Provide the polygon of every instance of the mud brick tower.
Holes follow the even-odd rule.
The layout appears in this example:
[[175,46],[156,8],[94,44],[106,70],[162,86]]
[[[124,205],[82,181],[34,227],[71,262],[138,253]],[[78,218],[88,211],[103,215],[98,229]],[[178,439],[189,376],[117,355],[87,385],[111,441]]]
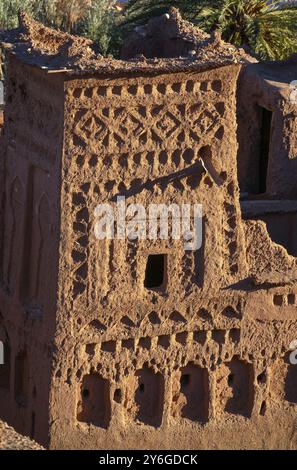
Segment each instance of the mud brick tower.
[[[5,38],[8,59],[4,128],[1,140],[1,239],[0,339],[5,343],[5,365],[0,370],[0,417],[50,448],[242,448],[297,447],[296,424],[297,394],[296,367],[289,362],[290,342],[297,337],[296,296],[297,260],[270,238],[264,221],[256,220],[254,202],[245,201],[245,221],[242,216],[237,169],[238,145],[236,97],[239,72],[248,59],[244,52],[189,27],[174,11],[169,19],[181,56],[193,51],[188,57],[167,58],[120,61],[95,57],[90,41],[57,33],[23,17],[21,28]],[[152,203],[203,204],[203,247],[195,252],[185,251],[181,240],[97,240],[94,235],[94,210],[99,203],[114,203],[116,195],[126,196],[128,202],[141,203],[146,207]],[[246,173],[242,169],[241,179],[247,186]]]

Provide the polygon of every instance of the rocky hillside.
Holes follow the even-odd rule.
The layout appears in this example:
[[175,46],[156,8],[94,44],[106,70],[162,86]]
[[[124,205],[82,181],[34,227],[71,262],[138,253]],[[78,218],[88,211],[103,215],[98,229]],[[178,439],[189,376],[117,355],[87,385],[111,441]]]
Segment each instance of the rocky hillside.
[[20,435],[12,428],[5,423],[0,420],[0,450],[45,450],[41,446],[36,443],[28,438]]

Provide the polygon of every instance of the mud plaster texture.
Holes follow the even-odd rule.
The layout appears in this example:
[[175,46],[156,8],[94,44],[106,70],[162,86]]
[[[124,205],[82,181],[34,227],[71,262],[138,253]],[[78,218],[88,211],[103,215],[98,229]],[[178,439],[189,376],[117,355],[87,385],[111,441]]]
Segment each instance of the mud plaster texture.
[[[7,58],[6,102],[1,147],[1,240],[0,339],[4,342],[6,361],[0,376],[0,416],[17,430],[51,449],[191,449],[297,448],[297,367],[289,362],[289,345],[297,336],[297,267],[293,231],[296,224],[295,160],[297,111],[289,102],[290,88],[281,78],[281,71],[297,72],[295,58],[288,62],[258,65],[243,52],[226,45],[218,38],[197,33],[197,57],[141,59],[118,61],[96,57],[91,43],[51,31],[23,16],[20,29],[5,35]],[[202,203],[204,232],[202,248],[195,252],[185,251],[181,240],[96,241],[94,234],[94,210],[98,203],[115,204],[116,195],[125,195],[129,203]],[[163,272],[158,288],[146,279],[151,255],[160,255],[155,269]],[[268,167],[261,161],[268,125],[270,147]],[[168,20],[180,25],[180,16],[174,10]]]

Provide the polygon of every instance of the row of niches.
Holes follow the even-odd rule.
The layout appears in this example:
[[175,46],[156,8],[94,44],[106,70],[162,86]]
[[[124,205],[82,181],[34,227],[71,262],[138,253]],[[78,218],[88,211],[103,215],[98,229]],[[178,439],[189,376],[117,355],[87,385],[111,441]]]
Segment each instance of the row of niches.
[[119,85],[109,86],[104,86],[81,88],[77,88],[72,91],[72,96],[76,99],[93,99],[97,97],[120,97],[143,96],[152,96],[156,97],[173,94],[196,93],[213,91],[218,94],[222,92],[223,85],[221,80],[206,81],[198,82],[191,80],[183,82],[178,82],[170,84],[163,83],[155,84],[136,85],[124,86]]
[[[116,170],[120,172],[127,171],[135,173],[141,168],[148,168],[152,169],[164,166],[169,166],[173,169],[177,169],[184,170],[189,166],[196,163],[202,155],[208,154],[210,160],[212,157],[212,152],[210,146],[202,147],[202,151],[198,146],[198,150],[191,148],[178,148],[174,150],[170,150],[148,151],[136,153],[132,155],[128,153],[122,153],[114,155],[108,155],[103,158],[99,155],[93,154],[84,156],[83,154],[78,155],[76,161],[79,167],[83,166],[86,161],[89,168],[95,168],[100,165],[101,170],[107,173],[109,172],[112,174]],[[222,139],[224,132],[223,125],[219,130],[217,135],[220,140]]]
[[223,306],[220,304],[214,304],[206,308],[202,307],[192,310],[187,313],[183,311],[183,314],[177,310],[160,312],[154,311],[148,312],[144,317],[142,316],[138,319],[128,315],[123,314],[117,318],[111,313],[109,319],[100,321],[96,318],[86,322],[79,315],[76,320],[77,325],[81,332],[85,332],[92,337],[99,334],[104,336],[109,328],[116,329],[118,339],[125,338],[129,335],[135,336],[139,336],[139,331],[157,329],[158,333],[154,336],[158,336],[160,330],[164,331],[168,329],[173,332],[185,332],[185,325],[188,324],[188,330],[192,332],[198,330],[224,330],[239,329],[243,315],[239,304]]
[[[210,146],[204,146],[196,151],[190,148],[167,151],[163,150],[159,151],[143,152],[137,153],[132,156],[125,153],[119,155],[113,156],[108,155],[101,160],[97,155],[93,154],[89,156],[81,154],[76,157],[77,169],[88,171],[100,170],[100,176],[98,180],[102,181],[100,188],[100,194],[107,194],[113,191],[137,191],[152,188],[154,184],[159,186],[164,190],[170,183],[175,189],[182,190],[188,186],[190,190],[198,186],[201,180],[203,174],[208,173],[214,182],[220,185],[226,181],[227,175],[225,171],[218,171],[217,165],[213,160],[213,152]],[[222,125],[216,134],[222,139],[224,133],[224,129]],[[201,167],[202,161],[204,165],[208,167],[207,171]],[[125,175],[125,184],[122,182]]]
[[86,353],[91,357],[96,355],[100,352],[107,353],[118,353],[124,350],[136,351],[141,350],[155,350],[158,348],[166,350],[172,347],[201,345],[206,347],[214,344],[221,346],[225,345],[230,346],[239,344],[241,334],[240,329],[234,328],[228,330],[219,329],[209,330],[204,330],[189,332],[181,332],[173,334],[163,335],[152,337],[128,338],[128,339],[104,341],[98,344],[94,343],[86,344],[85,349]]
[[[271,396],[269,390],[271,382],[269,369],[265,368],[259,374],[255,374],[253,365],[242,360],[236,355],[228,362],[222,363],[212,370],[201,367],[190,361],[185,367],[176,368],[169,376],[156,371],[145,365],[141,368],[128,373],[117,382],[110,381],[97,372],[91,372],[82,377],[79,385],[77,408],[77,421],[105,429],[109,427],[116,407],[121,407],[116,412],[122,411],[122,416],[135,423],[158,428],[163,424],[165,403],[167,412],[174,419],[182,419],[204,425],[219,417],[239,416],[249,419],[253,416],[265,416],[271,404]],[[282,386],[283,392],[281,400],[285,401],[288,406],[297,404],[296,373],[292,365],[286,365],[286,372]]]
[[[213,178],[205,172],[196,172],[195,170],[188,175],[183,175],[181,170],[175,175],[171,174],[151,180],[147,178],[142,179],[137,177],[129,180],[127,177],[125,182],[119,177],[119,173],[115,171],[114,177],[109,180],[95,185],[93,192],[96,198],[100,197],[100,201],[104,201],[114,197],[116,202],[116,197],[120,196],[131,197],[136,196],[143,192],[152,194],[156,197],[160,197],[166,191],[167,194],[176,195],[185,194],[189,197],[193,197],[194,191],[203,188],[205,192],[216,185]],[[73,193],[74,206],[82,206],[82,203],[76,203],[80,197],[80,192]],[[221,172],[218,176],[222,184],[226,181],[226,172]],[[113,178],[117,175],[117,179]]]
[[278,307],[289,306],[296,306],[297,304],[297,297],[295,293],[290,293],[286,294],[275,294],[273,297],[273,304]]

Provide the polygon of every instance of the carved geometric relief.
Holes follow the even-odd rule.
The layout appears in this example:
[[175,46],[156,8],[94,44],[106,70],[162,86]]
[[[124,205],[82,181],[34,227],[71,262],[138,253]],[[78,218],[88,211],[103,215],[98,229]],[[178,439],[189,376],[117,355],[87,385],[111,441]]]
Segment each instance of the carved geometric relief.
[[196,104],[148,105],[138,106],[134,108],[119,107],[91,110],[84,108],[77,111],[74,121],[73,140],[73,146],[88,147],[90,142],[96,142],[98,146],[102,147],[109,151],[125,147],[129,141],[129,147],[140,148],[147,145],[154,146],[166,143],[170,145],[193,141],[198,142],[202,136],[214,134],[220,128],[224,104],[208,104],[206,109],[202,103],[194,103]]
[[89,233],[89,211],[87,207],[87,198],[86,200],[89,185],[85,184],[81,192],[75,193],[72,194],[72,212],[74,216],[73,225],[73,237],[71,241],[73,245],[73,249],[71,253],[73,264],[72,271],[72,275],[74,279],[73,284],[73,297],[75,299],[86,290],[88,273],[88,255]]
[[8,202],[5,213],[5,240],[4,263],[4,270],[3,268],[4,277],[11,291],[16,288],[19,255],[18,250],[20,249],[22,238],[22,221],[24,209],[24,189],[19,178],[17,176],[11,184],[9,189]]
[[34,292],[32,288],[32,293],[37,300],[42,305],[44,304],[47,298],[48,286],[47,278],[46,274],[51,264],[51,234],[52,216],[50,203],[46,194],[44,193],[41,198],[38,207],[38,223],[39,233],[38,256],[37,271],[36,282]]
[[23,302],[28,306],[36,309],[46,303],[49,285],[47,276],[52,261],[51,246],[52,242],[51,235],[52,222],[51,205],[48,197],[44,190],[44,184],[47,177],[47,173],[37,167],[30,167],[27,186],[26,216],[26,221],[24,237],[22,268],[22,275],[21,294]]

